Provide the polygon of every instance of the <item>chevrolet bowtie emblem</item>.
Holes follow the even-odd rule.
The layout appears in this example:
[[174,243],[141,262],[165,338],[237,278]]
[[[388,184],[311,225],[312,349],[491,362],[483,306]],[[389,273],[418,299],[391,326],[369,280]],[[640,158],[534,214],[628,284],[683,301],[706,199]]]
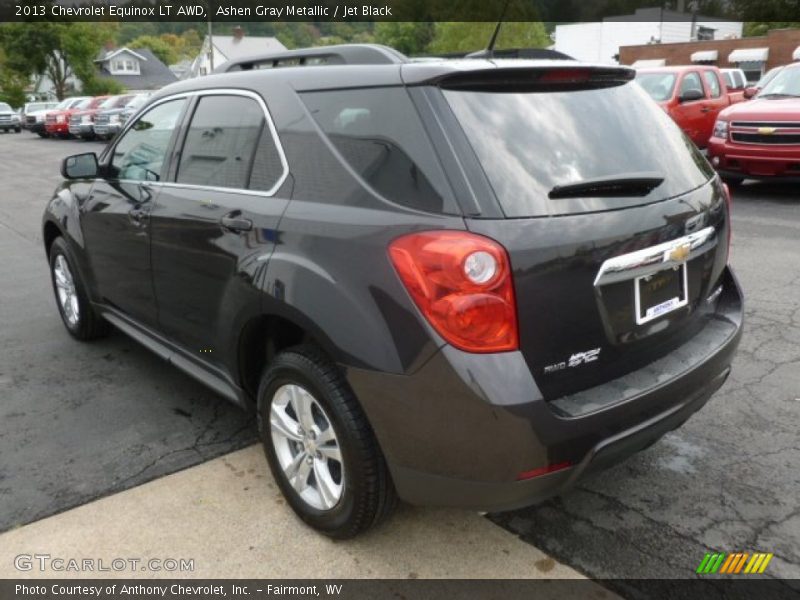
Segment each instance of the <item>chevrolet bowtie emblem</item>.
[[773,127],[761,127],[759,128],[758,129],[758,134],[765,135],[770,135],[774,134],[777,130],[777,128]]
[[688,258],[690,254],[691,248],[690,244],[683,244],[669,250],[665,253],[664,261],[683,262]]

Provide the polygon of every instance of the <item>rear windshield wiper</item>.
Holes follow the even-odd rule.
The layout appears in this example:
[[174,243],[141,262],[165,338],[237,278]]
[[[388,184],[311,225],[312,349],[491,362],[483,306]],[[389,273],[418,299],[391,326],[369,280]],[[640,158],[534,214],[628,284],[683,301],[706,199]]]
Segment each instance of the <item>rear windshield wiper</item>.
[[548,194],[550,199],[556,199],[590,197],[641,197],[646,195],[663,183],[664,178],[661,174],[653,172],[636,172],[592,179],[570,184],[555,186]]

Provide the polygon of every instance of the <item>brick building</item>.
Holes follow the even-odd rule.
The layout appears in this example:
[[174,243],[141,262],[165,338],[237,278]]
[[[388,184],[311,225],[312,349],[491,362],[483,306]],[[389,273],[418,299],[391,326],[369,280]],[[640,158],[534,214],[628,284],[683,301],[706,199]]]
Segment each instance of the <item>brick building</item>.
[[744,70],[749,81],[755,82],[769,69],[796,61],[800,61],[800,29],[778,29],[769,31],[766,36],[663,44],[653,44],[621,47],[619,59],[621,64],[637,66],[661,66],[697,64],[710,64],[723,68],[740,68]]

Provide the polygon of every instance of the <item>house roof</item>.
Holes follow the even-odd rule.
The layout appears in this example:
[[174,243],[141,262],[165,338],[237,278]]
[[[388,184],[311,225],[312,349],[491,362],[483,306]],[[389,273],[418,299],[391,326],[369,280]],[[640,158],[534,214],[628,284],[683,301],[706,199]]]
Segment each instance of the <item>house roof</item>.
[[238,39],[233,36],[227,36],[213,35],[213,43],[217,50],[229,60],[253,55],[285,51],[286,47],[278,40],[274,37],[252,37],[245,35]]
[[130,54],[143,61],[149,60],[141,54],[141,50],[137,51],[125,47],[114,50],[107,51],[105,50],[101,50],[95,62],[102,62],[110,60],[118,55],[122,53],[126,53]]
[[112,79],[118,82],[128,90],[154,90],[179,80],[174,73],[148,49],[136,49],[135,55],[141,57],[140,68],[140,74],[112,75],[107,66],[108,60],[121,51],[106,52],[95,62],[100,62],[100,75]]

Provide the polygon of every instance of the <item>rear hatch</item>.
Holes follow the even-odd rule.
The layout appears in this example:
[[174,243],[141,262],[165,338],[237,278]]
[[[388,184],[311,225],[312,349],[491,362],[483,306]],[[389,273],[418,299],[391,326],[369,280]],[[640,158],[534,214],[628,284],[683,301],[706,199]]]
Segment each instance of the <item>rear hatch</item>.
[[462,160],[480,165],[469,174],[473,189],[486,191],[498,205],[503,218],[466,218],[468,228],[497,240],[508,249],[513,269],[519,321],[521,350],[545,397],[551,400],[613,380],[658,359],[696,335],[713,311],[713,294],[727,262],[728,212],[724,189],[708,163],[666,114],[632,80],[632,71],[616,68],[565,67],[561,64],[550,69],[496,69],[445,77],[436,83],[441,90],[440,107],[465,139]]

